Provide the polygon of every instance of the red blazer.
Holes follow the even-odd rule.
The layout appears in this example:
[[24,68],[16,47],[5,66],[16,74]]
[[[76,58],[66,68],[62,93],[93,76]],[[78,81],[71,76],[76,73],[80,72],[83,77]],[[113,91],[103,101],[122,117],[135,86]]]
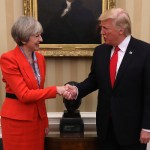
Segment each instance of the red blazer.
[[35,113],[37,109],[39,114],[41,118],[47,117],[45,102],[45,99],[50,98],[55,98],[56,96],[56,86],[53,86],[46,88],[43,89],[44,85],[45,77],[45,62],[44,57],[40,54],[36,52],[37,61],[39,68],[41,79],[40,87],[39,87],[35,77],[34,74],[33,70],[31,66],[28,62],[24,55],[21,51],[17,45],[16,48],[8,52],[3,54],[0,59],[0,63],[3,77],[3,82],[5,82],[6,86],[6,88],[5,86],[6,92],[15,94],[18,98],[18,99],[5,98],[1,111],[1,116],[20,120],[33,120],[33,118],[36,114]]

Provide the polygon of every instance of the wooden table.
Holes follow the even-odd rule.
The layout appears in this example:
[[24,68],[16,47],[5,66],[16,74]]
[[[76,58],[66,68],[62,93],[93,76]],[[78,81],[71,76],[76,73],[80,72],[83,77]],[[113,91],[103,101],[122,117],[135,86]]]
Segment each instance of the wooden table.
[[45,150],[98,150],[98,144],[96,134],[61,134],[63,135],[57,134],[51,134],[45,138]]

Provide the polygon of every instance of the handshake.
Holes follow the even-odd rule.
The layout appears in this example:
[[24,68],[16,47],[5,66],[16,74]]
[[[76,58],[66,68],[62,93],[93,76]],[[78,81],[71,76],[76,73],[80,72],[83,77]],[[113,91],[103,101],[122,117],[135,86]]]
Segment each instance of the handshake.
[[58,95],[63,96],[63,98],[67,99],[68,100],[73,100],[77,98],[78,94],[78,90],[76,86],[68,84],[67,84],[63,86],[56,86],[57,92]]

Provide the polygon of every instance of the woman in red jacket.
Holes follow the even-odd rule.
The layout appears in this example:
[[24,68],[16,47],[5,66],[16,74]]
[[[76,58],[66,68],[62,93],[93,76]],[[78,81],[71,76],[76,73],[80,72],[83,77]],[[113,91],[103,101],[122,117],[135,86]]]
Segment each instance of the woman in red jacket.
[[11,32],[12,36],[17,45],[14,49],[8,52],[3,54],[0,59],[1,70],[3,77],[3,81],[6,85],[6,97],[3,104],[1,111],[1,118],[2,132],[3,144],[4,150],[44,150],[44,142],[45,130],[48,126],[48,122],[45,103],[45,99],[51,98],[55,98],[57,94],[62,95],[65,90],[65,86],[51,86],[44,89],[45,75],[45,63],[44,56],[34,51],[39,49],[39,44],[43,41],[41,35],[43,31],[41,24],[33,18],[28,16],[22,16],[13,24]]

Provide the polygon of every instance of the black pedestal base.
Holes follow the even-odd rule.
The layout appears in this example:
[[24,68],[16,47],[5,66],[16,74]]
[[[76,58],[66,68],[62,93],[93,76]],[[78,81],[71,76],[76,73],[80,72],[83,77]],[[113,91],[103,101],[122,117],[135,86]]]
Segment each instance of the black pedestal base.
[[76,112],[71,113],[67,111],[64,111],[64,113],[61,120],[60,121],[60,133],[83,133],[84,131],[84,124],[80,114],[78,110],[74,111]]

